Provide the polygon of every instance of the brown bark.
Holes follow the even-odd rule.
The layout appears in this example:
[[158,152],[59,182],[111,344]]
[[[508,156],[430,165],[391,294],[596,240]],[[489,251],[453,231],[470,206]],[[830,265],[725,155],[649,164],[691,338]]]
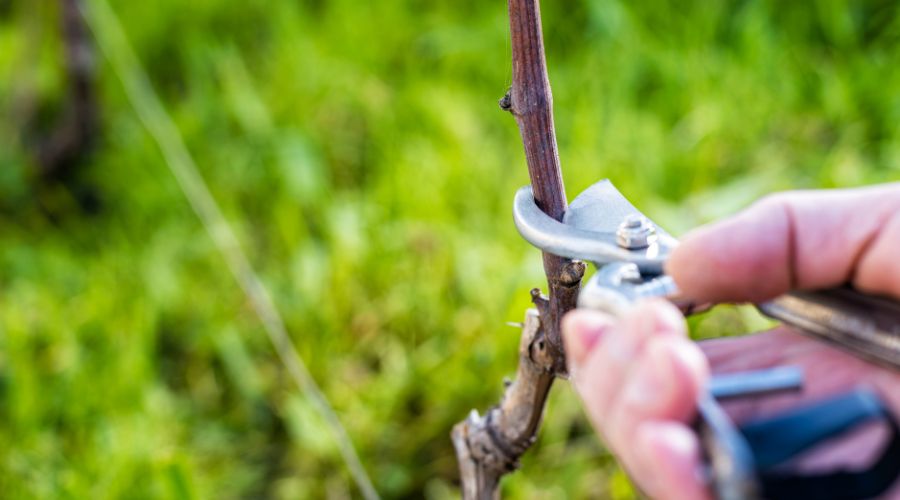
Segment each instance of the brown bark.
[[60,0],[62,37],[65,54],[66,74],[68,81],[67,96],[64,109],[54,127],[37,145],[37,163],[42,176],[50,178],[60,178],[69,175],[76,164],[84,158],[91,149],[96,132],[98,115],[94,85],[94,51],[86,25],[79,9],[79,3],[83,0]]
[[[567,208],[567,203],[558,153],[552,110],[552,95],[547,72],[542,35],[539,0],[509,0],[510,31],[511,35],[513,79],[510,91],[509,110],[515,117],[523,143],[535,201],[544,212],[557,220],[561,220]],[[544,253],[543,262],[549,288],[550,299],[547,311],[542,311],[546,330],[545,336],[555,361],[555,370],[565,374],[565,360],[559,326],[560,317],[575,305],[577,290],[584,268],[573,269],[568,259]],[[571,292],[574,285],[576,293]]]
[[[560,330],[560,320],[563,314],[574,307],[585,267],[583,263],[544,253],[543,262],[549,289],[549,298],[543,297],[538,289],[532,290],[532,299],[537,309],[527,311],[519,349],[519,364],[515,380],[507,386],[500,404],[489,410],[483,417],[473,410],[468,418],[454,427],[452,435],[460,466],[462,494],[465,499],[490,499],[498,497],[498,487],[502,476],[518,467],[518,460],[536,440],[546,399],[555,377],[566,373],[565,358]],[[538,0],[509,0],[513,64],[513,83],[509,92],[500,102],[500,106],[514,115],[522,137],[535,200],[542,211],[561,221],[567,207],[552,117],[552,98],[545,62]]]

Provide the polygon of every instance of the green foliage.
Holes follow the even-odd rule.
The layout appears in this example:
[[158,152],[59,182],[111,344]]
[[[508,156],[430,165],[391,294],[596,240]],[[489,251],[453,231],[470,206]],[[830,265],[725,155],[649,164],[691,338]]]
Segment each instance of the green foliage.
[[[456,464],[448,434],[454,422],[497,401],[503,376],[513,373],[519,332],[504,322],[521,320],[530,289],[543,280],[539,256],[517,237],[509,216],[513,191],[528,181],[515,122],[495,106],[511,78],[504,2],[218,1],[117,2],[112,5],[198,164],[280,307],[299,349],[346,425],[379,491],[388,498],[455,496]],[[34,101],[60,105],[66,92],[54,4],[22,0],[0,3],[0,200],[0,488],[7,497],[78,498],[341,497],[357,495],[326,428],[283,372],[256,319],[102,59],[97,66],[104,136],[74,183],[40,183],[20,125]],[[900,170],[900,19],[894,2],[654,1],[544,2],[544,25],[562,162],[571,196],[605,175],[647,212],[676,233],[735,210],[773,189],[848,186],[891,180]],[[552,394],[541,439],[503,489],[512,498],[629,497],[634,492],[593,435],[570,389],[561,382]],[[735,332],[748,323],[742,311],[728,311],[692,321],[701,337]],[[78,202],[87,188],[99,201],[93,213]]]

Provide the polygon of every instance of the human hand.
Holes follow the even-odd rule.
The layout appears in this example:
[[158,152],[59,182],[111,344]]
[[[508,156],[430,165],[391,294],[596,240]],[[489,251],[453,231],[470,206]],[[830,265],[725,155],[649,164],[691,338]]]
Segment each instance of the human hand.
[[[700,471],[700,446],[689,426],[694,418],[698,395],[703,391],[710,373],[723,373],[784,365],[797,365],[803,369],[806,382],[802,393],[727,403],[725,408],[736,421],[776,413],[807,400],[816,400],[866,383],[877,390],[896,414],[900,414],[900,373],[866,363],[835,348],[780,327],[766,333],[694,344],[688,339],[685,323],[678,310],[663,300],[640,302],[618,320],[595,311],[577,310],[564,317],[563,328],[568,359],[574,382],[594,426],[642,490],[654,498],[693,499],[710,497]],[[700,302],[759,302],[794,289],[819,289],[850,283],[863,292],[900,297],[900,264],[895,257],[900,247],[900,183],[854,190],[786,193],[769,197],[732,218],[688,234],[673,254],[666,268],[685,294]],[[884,436],[876,430],[858,434],[799,464],[804,469],[868,461]],[[891,497],[900,497],[896,486]]]

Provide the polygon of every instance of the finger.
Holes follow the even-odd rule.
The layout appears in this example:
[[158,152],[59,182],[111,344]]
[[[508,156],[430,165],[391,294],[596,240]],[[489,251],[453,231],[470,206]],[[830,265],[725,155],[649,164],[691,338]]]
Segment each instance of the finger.
[[595,311],[580,309],[575,309],[564,316],[561,324],[568,369],[573,375],[584,360],[607,331],[613,327],[615,320],[607,314]]
[[900,299],[900,264],[897,260],[898,251],[900,251],[900,215],[895,214],[869,245],[868,249],[860,257],[853,281],[860,290],[871,293],[878,293],[891,295]]
[[708,378],[708,366],[706,360],[697,346],[685,338],[657,338],[648,341],[632,372],[624,383],[624,389],[610,404],[606,426],[611,444],[618,450],[627,450],[632,444],[635,437],[635,430],[644,422],[654,420],[669,420],[684,423],[694,418],[698,397]]
[[704,500],[710,498],[710,494],[704,482],[701,466],[701,454],[699,441],[695,433],[683,423],[667,421],[651,421],[641,424],[636,433],[635,446],[637,457],[637,466],[631,474],[648,495],[654,498],[678,500]]
[[892,257],[900,240],[900,183],[851,190],[794,192],[767,197],[734,217],[689,233],[672,255],[666,268],[686,294],[700,301],[759,301],[768,299],[795,288],[811,289],[835,286],[852,280],[861,289],[900,297],[900,269]]
[[636,305],[619,321],[615,321],[601,313],[591,313],[606,317],[612,322],[589,352],[581,354],[582,360],[576,363],[573,375],[574,384],[584,402],[586,409],[602,435],[606,435],[603,429],[609,403],[620,390],[629,370],[640,353],[644,342],[649,338],[655,336],[686,338],[686,328],[682,315],[670,304],[662,300],[642,302]]

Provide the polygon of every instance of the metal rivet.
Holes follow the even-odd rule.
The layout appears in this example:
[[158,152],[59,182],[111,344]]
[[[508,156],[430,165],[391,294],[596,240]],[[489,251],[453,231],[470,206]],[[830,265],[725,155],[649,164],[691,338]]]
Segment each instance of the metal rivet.
[[656,241],[657,237],[655,228],[651,222],[639,214],[628,214],[620,225],[616,233],[618,245],[626,250],[638,249],[647,247]]
[[644,218],[637,214],[631,214],[626,217],[623,223],[624,227],[629,228],[637,228],[641,227]]

